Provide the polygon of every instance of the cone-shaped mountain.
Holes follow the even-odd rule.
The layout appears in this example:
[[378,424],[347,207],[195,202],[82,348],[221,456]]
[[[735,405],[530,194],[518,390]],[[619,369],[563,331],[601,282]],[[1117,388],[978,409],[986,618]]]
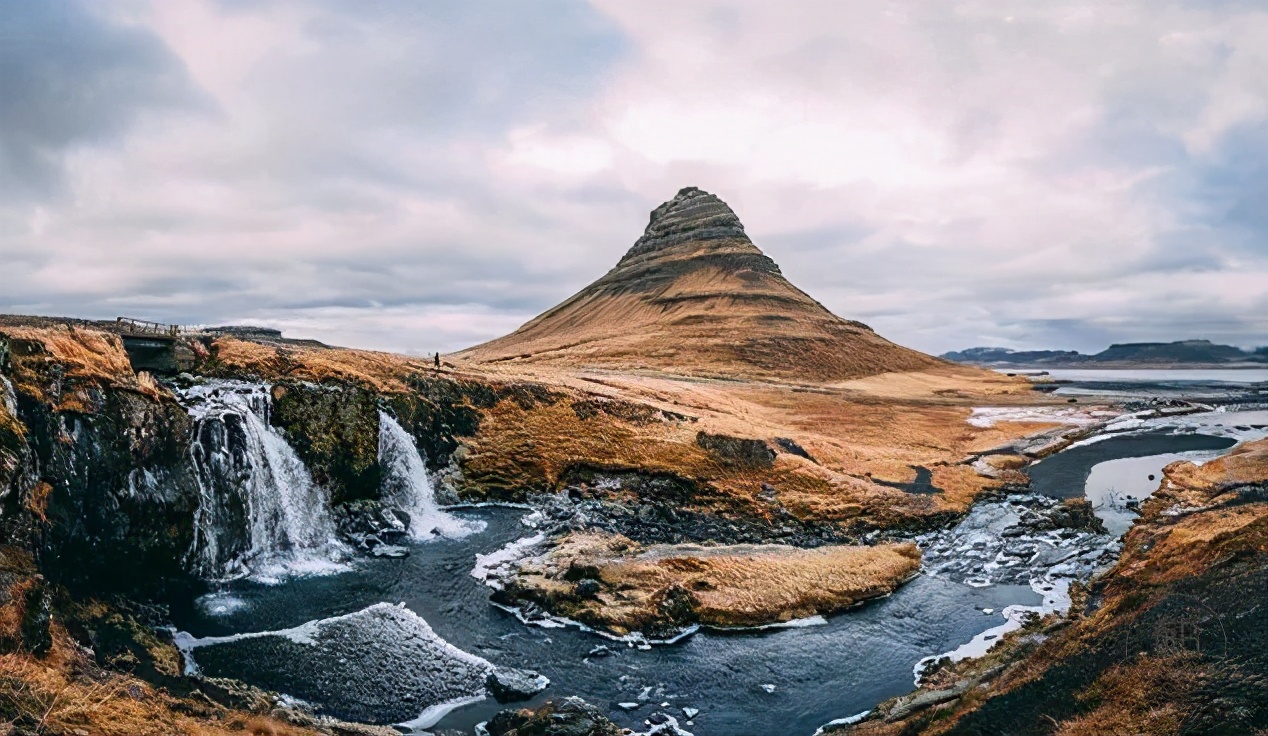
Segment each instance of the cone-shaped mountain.
[[735,212],[718,197],[691,186],[654,210],[644,233],[611,271],[562,303],[508,335],[463,351],[458,356],[478,362],[515,361],[519,363],[626,370],[649,369],[686,374],[809,381],[839,381],[890,371],[921,370],[941,361],[884,340],[864,324],[839,318],[785,279],[776,263],[752,244]]

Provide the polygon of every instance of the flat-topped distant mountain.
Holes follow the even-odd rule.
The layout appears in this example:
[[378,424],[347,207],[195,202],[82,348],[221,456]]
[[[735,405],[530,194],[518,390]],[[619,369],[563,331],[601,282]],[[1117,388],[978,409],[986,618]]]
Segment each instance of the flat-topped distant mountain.
[[504,337],[465,350],[455,357],[478,363],[512,361],[519,364],[624,370],[647,369],[684,374],[826,382],[845,380],[887,372],[921,370],[941,364],[935,358],[887,341],[862,323],[838,317],[788,281],[775,262],[753,244],[736,214],[719,197],[690,186],[653,211],[645,232],[609,272],[567,300]]
[[1050,350],[1020,351],[996,347],[979,347],[945,353],[941,357],[955,362],[983,365],[1066,367],[1194,366],[1229,365],[1252,363],[1268,363],[1268,348],[1259,348],[1251,353],[1234,346],[1217,344],[1207,340],[1187,340],[1165,343],[1151,342],[1115,344],[1100,353],[1089,355],[1073,351],[1054,351]]

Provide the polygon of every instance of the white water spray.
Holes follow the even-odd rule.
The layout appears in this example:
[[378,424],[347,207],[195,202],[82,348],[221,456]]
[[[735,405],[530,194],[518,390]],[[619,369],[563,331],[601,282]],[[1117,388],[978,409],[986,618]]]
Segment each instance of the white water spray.
[[272,398],[268,386],[223,380],[192,388],[183,394],[196,423],[191,450],[200,492],[200,504],[195,519],[195,542],[190,554],[195,570],[205,577],[220,579],[248,575],[267,583],[285,575],[327,572],[338,568],[344,552],[336,541],[326,491],[313,482],[307,468],[279,432],[268,424]]
[[483,522],[465,521],[445,512],[438,507],[423,461],[411,435],[390,415],[380,410],[380,425],[378,459],[383,472],[382,487],[384,502],[405,512],[410,517],[410,535],[417,540],[427,540],[438,536],[454,538],[483,530]]

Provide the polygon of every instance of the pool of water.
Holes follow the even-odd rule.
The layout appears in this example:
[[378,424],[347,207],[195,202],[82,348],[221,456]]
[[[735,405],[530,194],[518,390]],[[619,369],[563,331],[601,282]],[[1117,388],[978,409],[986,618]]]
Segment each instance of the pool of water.
[[1120,436],[1093,443],[1074,447],[1039,461],[1027,469],[1033,492],[1058,498],[1072,498],[1085,495],[1093,468],[1103,463],[1126,458],[1141,458],[1189,452],[1228,450],[1238,441],[1230,437],[1201,434],[1176,434],[1161,430]]

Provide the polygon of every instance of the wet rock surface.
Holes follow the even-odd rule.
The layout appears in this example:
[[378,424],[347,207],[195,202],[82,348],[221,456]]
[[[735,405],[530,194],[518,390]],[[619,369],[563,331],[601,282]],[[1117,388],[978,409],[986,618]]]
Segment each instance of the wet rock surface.
[[485,686],[490,693],[499,703],[505,703],[529,699],[549,686],[549,679],[534,671],[509,668],[499,668],[490,673],[486,679]]
[[398,545],[408,537],[409,516],[403,512],[389,507],[378,501],[357,501],[333,508],[333,516],[340,536],[355,549],[370,552],[385,546]]
[[675,717],[662,711],[653,712],[643,721],[648,730],[638,733],[619,727],[606,717],[602,711],[579,698],[570,697],[559,700],[551,700],[535,710],[501,711],[484,726],[488,736],[620,736],[627,734],[646,736],[690,736],[689,732],[681,730]]
[[675,504],[660,502],[623,503],[573,497],[568,492],[539,497],[536,514],[529,518],[532,525],[550,534],[596,529],[622,535],[644,544],[670,544],[693,543],[741,544],[776,543],[799,547],[816,547],[831,544],[860,543],[860,535],[831,523],[799,520],[777,505],[777,494],[772,488],[765,497],[774,507],[773,521],[727,517],[687,510]]
[[297,381],[283,381],[272,386],[272,424],[285,430],[292,445],[309,469],[315,482],[327,489],[334,503],[377,499],[380,483],[380,469],[377,460],[379,429],[376,394],[354,385],[323,385]]
[[[101,376],[79,375],[62,363],[39,341],[0,336],[0,400],[0,541],[24,543],[37,552],[42,571],[54,582],[81,591],[104,591],[146,595],[188,582],[181,561],[193,538],[193,519],[199,492],[185,453],[192,425],[182,406],[156,390],[142,391],[136,386],[118,386]],[[134,381],[120,344],[101,341],[100,349],[113,351],[101,360],[124,361],[119,383]]]
[[973,585],[1004,584],[1026,584],[1035,579],[1051,576],[1087,579],[1098,569],[1114,561],[1121,546],[1115,537],[1107,533],[1084,498],[1063,502],[1043,496],[1024,494],[979,504],[958,524],[949,528],[918,536],[915,541],[923,553],[925,573]]

